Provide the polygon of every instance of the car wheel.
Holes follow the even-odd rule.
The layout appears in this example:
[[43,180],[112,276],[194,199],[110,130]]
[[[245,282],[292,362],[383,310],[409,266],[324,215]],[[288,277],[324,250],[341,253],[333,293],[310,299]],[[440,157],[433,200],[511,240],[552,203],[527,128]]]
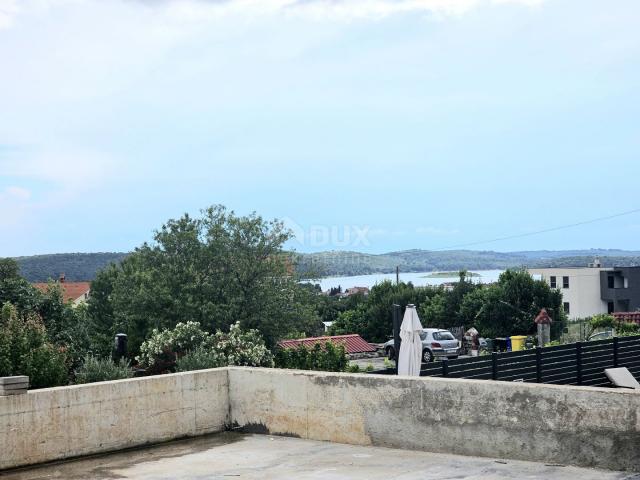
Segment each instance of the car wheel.
[[428,363],[432,362],[434,358],[433,354],[430,350],[426,349],[422,351],[424,352],[423,353],[422,356],[423,362]]
[[395,352],[394,347],[387,347],[386,352],[386,357],[390,360],[394,360],[395,358]]

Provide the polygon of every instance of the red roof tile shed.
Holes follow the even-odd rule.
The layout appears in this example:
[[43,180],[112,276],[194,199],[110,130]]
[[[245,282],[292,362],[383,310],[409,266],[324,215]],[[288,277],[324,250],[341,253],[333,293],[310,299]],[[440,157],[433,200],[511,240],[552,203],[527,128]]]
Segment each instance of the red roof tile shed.
[[278,343],[282,348],[296,348],[301,345],[307,347],[311,347],[317,343],[323,343],[330,342],[336,345],[343,344],[347,353],[350,354],[368,352],[373,352],[377,349],[367,342],[358,334],[350,334],[348,335],[318,337],[290,340],[283,340]]

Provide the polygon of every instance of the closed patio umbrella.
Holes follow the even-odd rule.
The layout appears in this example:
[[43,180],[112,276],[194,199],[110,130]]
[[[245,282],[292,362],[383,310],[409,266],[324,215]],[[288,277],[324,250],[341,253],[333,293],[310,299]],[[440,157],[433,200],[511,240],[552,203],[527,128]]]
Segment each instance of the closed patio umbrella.
[[422,342],[420,335],[423,329],[414,305],[408,305],[405,311],[404,317],[400,329],[400,334],[401,342],[398,360],[398,375],[420,376],[422,349]]

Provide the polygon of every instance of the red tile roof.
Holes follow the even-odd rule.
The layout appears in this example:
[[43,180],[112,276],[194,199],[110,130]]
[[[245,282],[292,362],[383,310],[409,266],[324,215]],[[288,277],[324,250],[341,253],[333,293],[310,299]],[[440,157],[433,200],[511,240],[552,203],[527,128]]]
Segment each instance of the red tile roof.
[[289,340],[283,340],[278,343],[282,348],[296,348],[302,344],[306,347],[310,347],[317,343],[323,343],[330,342],[336,345],[343,344],[348,354],[367,352],[373,352],[377,349],[367,342],[358,334],[349,334],[347,335],[317,337]]
[[[90,290],[90,282],[57,282],[56,285],[60,285],[62,288],[63,298],[65,302],[70,301],[74,301],[81,297]],[[47,283],[34,283],[33,286],[42,292],[46,292],[48,288],[49,284]]]

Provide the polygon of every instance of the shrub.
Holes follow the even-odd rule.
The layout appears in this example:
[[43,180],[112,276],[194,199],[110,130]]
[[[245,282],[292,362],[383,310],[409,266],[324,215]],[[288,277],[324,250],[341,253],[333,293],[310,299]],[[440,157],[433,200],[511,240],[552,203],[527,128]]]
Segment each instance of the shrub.
[[358,373],[361,371],[359,365],[357,364],[349,364],[347,367],[346,371],[350,373]]
[[198,322],[189,322],[183,323],[178,323],[174,329],[166,329],[161,331],[154,329],[151,334],[150,338],[143,342],[140,348],[140,354],[136,358],[140,365],[151,370],[152,373],[157,373],[174,370],[176,360],[187,352],[204,345],[210,344],[212,337],[209,333],[203,330]]
[[275,365],[279,368],[309,370],[342,372],[347,370],[348,362],[345,347],[341,344],[336,346],[331,342],[326,342],[322,343],[318,342],[310,349],[302,345],[296,348],[280,348],[276,350],[275,361]]
[[[175,329],[162,331],[154,330],[150,338],[142,344],[140,354],[136,359],[152,373],[175,370],[178,361],[191,352],[188,359],[180,363],[181,371],[189,370],[188,365],[203,365],[224,366],[228,365],[273,367],[273,356],[266,346],[265,342],[257,330],[242,331],[239,323],[232,325],[228,333],[219,331],[212,335],[202,330],[198,322],[178,323]],[[214,368],[207,366],[198,368]]]
[[119,362],[115,363],[108,357],[102,358],[89,355],[85,357],[81,366],[76,372],[75,379],[75,383],[81,384],[130,378],[134,375],[128,360],[122,358]]
[[258,331],[254,329],[243,331],[240,326],[239,321],[233,325],[231,325],[229,333],[219,331],[214,334],[212,339],[211,348],[225,359],[226,365],[243,366],[270,367],[274,367],[274,360],[273,355],[270,350],[266,347],[264,340]]
[[227,365],[226,358],[217,351],[200,346],[177,359],[176,364],[176,371],[180,372],[221,367]]
[[67,357],[64,349],[54,346],[48,339],[44,325],[41,319],[38,315],[31,313],[24,315],[19,315],[16,308],[8,303],[3,306],[0,318],[0,376],[28,375],[31,388],[38,388],[62,385],[68,383]]

